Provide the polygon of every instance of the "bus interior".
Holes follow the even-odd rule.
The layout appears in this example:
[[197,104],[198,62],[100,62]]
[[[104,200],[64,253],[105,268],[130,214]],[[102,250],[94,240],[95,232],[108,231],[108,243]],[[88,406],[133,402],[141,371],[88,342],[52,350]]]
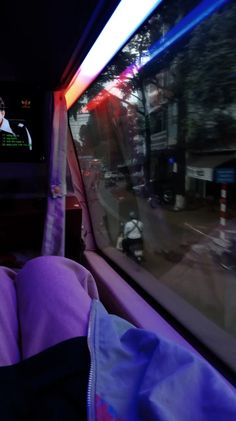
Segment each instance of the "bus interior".
[[[236,2],[224,0],[177,0],[147,1],[91,0],[83,1],[68,0],[64,5],[55,1],[31,2],[5,2],[1,12],[2,35],[0,77],[0,112],[4,112],[16,136],[9,131],[0,129],[0,265],[18,270],[31,258],[42,255],[64,256],[83,264],[94,276],[102,302],[108,311],[121,316],[139,327],[148,329],[191,350],[204,358],[235,386],[236,352],[236,146],[236,78],[235,32]],[[125,225],[131,212],[143,225],[140,259],[122,249]],[[111,22],[123,2],[125,6],[117,27]],[[130,19],[141,3],[145,6],[133,24]],[[121,33],[129,22],[131,26],[125,34]]]

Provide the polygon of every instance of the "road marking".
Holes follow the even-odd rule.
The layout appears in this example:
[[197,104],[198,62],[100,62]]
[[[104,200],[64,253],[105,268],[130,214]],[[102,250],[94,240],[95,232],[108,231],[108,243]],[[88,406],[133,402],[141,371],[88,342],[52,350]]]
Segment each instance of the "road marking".
[[185,222],[184,225],[185,225],[191,229],[207,238],[211,239],[214,243],[220,246],[220,247],[227,248],[230,246],[230,241],[226,240],[226,239],[214,237],[207,234],[197,229],[191,225]]
[[185,225],[196,232],[197,232],[202,235],[213,240],[217,239],[216,238],[211,236],[207,234],[206,234],[198,229],[194,227],[190,224],[185,222],[184,225]]

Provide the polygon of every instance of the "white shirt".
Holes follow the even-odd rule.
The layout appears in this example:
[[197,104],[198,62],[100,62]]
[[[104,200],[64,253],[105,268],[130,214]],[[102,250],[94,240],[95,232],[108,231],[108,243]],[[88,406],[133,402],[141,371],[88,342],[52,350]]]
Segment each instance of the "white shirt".
[[11,128],[7,119],[3,118],[2,123],[0,127],[0,130],[2,130],[8,133],[10,133],[14,135],[14,133]]
[[124,229],[124,235],[126,238],[133,239],[137,239],[142,237],[143,225],[143,223],[142,222],[135,219],[132,219],[132,220],[126,223]]
[[[10,126],[9,121],[7,119],[3,118],[2,125],[1,123],[0,130],[1,130],[11,134],[15,136],[15,134],[12,130]],[[27,134],[28,142],[29,149],[32,150],[32,140],[30,134],[28,130],[22,123],[18,123],[18,127],[22,128],[24,127]]]

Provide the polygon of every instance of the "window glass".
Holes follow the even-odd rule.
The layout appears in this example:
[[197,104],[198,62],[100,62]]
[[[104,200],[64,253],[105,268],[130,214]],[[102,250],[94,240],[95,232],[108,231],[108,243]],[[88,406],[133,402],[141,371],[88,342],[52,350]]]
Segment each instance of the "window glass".
[[[70,123],[86,190],[97,245],[102,250],[112,247],[133,261],[140,247],[143,251],[139,264],[153,275],[156,279],[197,310],[229,337],[236,337],[236,194],[236,50],[236,4],[229,1],[214,10],[210,9],[202,16],[203,8],[215,2],[184,0],[168,0],[162,2],[155,12],[72,108],[70,112]],[[136,240],[142,237],[142,243],[131,248],[132,242],[122,241],[122,237]]]

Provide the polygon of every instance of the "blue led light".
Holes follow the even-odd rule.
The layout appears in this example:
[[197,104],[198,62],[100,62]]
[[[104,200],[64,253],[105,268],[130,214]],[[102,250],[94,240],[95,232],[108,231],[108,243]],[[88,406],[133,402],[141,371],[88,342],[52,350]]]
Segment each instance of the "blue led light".
[[204,0],[187,15],[173,28],[155,43],[151,47],[149,50],[149,58],[148,62],[158,55],[174,43],[181,37],[184,35],[217,9],[232,0]]

